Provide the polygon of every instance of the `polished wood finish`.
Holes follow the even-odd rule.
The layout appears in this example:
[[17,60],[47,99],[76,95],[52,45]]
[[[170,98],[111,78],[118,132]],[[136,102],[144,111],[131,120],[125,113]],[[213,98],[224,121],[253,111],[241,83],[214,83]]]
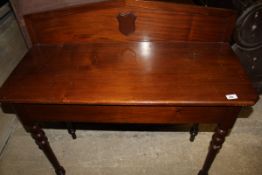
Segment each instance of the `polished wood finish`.
[[135,24],[136,18],[136,16],[131,12],[126,12],[124,13],[120,13],[117,17],[119,24],[119,31],[123,34],[127,36],[135,32],[135,28],[136,22]]
[[[239,62],[231,50],[228,44],[214,43],[166,43],[158,42],[154,43],[146,42],[140,42],[138,43],[112,43],[61,45],[37,45],[32,48],[15,70],[12,75],[6,82],[1,89],[0,96],[2,102],[31,103],[71,104],[108,105],[143,105],[212,106],[244,106],[253,105],[258,98]],[[235,100],[228,100],[224,95],[233,93],[237,94],[239,98]]]
[[65,175],[65,171],[63,167],[61,166],[53,152],[50,146],[47,138],[44,132],[41,127],[37,124],[34,124],[30,126],[25,126],[27,127],[36,143],[39,147],[39,149],[40,149],[44,152],[51,163],[52,165],[55,169],[57,175]]
[[104,105],[68,105],[33,104],[15,104],[16,111],[24,116],[27,120],[34,121],[48,121],[52,122],[65,121],[85,122],[98,123],[126,123],[135,124],[133,123],[142,124],[164,124],[187,123],[191,121],[199,122],[204,123],[220,123],[226,120],[230,121],[231,119],[236,117],[235,114],[239,112],[240,108],[238,107],[184,107],[162,106],[155,106],[147,105],[149,106],[125,105],[112,106]]
[[225,138],[228,133],[229,128],[220,128],[220,126],[219,125],[216,129],[211,141],[208,154],[205,162],[202,169],[199,171],[198,175],[208,175],[208,172],[215,158],[219,151],[222,147],[223,144],[225,140]]
[[[229,40],[235,18],[235,12],[228,10],[216,9],[182,5],[177,5],[169,3],[157,2],[145,2],[112,1],[104,2],[82,6],[69,8],[61,10],[31,14],[24,17],[33,43],[43,43],[47,44],[56,43],[96,42],[105,41],[168,41],[172,40],[179,41],[219,42],[224,42]],[[127,37],[118,31],[118,21],[116,18],[118,14],[130,12],[137,16],[136,23],[136,28],[135,32]]]
[[[85,5],[63,9],[26,15],[24,17],[33,45],[30,50],[8,79],[0,90],[0,101],[6,106],[12,106],[23,124],[32,135],[36,142],[46,155],[54,167],[58,175],[66,173],[55,157],[41,128],[35,123],[42,122],[69,122],[151,124],[201,123],[218,123],[218,129],[213,137],[208,155],[200,174],[207,175],[210,167],[224,140],[227,131],[232,128],[240,111],[242,106],[250,106],[256,103],[258,97],[239,62],[233,53],[228,43],[233,27],[235,16],[234,11],[173,4],[164,2],[146,2],[130,0],[124,1],[119,0]],[[136,20],[126,21],[125,19],[118,21],[117,16],[124,13],[136,15]],[[238,97],[232,100],[225,98],[229,94],[234,94]],[[75,130],[69,126],[70,133],[74,134]]]

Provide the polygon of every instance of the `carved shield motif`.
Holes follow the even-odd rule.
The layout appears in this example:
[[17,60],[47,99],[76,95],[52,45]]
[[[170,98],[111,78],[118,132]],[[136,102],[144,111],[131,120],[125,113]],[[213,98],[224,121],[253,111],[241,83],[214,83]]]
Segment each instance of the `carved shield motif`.
[[130,35],[130,34],[134,33],[135,29],[135,25],[136,17],[133,13],[129,12],[127,13],[120,13],[117,17],[119,24],[119,30],[122,34],[126,35]]

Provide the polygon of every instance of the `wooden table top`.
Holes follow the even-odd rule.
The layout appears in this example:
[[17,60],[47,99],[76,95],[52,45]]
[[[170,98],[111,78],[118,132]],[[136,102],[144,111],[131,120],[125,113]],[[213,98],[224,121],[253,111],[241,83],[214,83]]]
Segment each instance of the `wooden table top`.
[[[223,43],[165,42],[145,42],[113,43],[105,42],[105,43],[50,45],[37,45],[30,49],[30,50],[0,90],[0,102],[21,103],[62,104],[116,105],[167,105],[190,106],[194,105],[199,106],[242,106],[253,105],[256,101],[258,97],[237,58],[231,50],[228,44]],[[236,94],[239,99],[232,100],[228,100],[225,95]]]

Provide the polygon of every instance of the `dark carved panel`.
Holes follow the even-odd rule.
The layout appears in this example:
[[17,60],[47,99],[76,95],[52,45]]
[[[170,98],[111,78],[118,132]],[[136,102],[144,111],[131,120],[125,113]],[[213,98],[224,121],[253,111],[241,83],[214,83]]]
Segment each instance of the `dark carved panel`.
[[261,48],[262,44],[262,17],[262,1],[260,2],[254,3],[249,6],[241,12],[241,14],[238,18],[236,22],[236,25],[234,35],[234,39],[237,44],[244,48],[251,49],[257,49]]
[[136,17],[133,13],[129,12],[127,13],[120,13],[117,17],[119,24],[119,30],[122,34],[126,35],[130,35],[130,34],[134,33],[135,29],[135,25]]

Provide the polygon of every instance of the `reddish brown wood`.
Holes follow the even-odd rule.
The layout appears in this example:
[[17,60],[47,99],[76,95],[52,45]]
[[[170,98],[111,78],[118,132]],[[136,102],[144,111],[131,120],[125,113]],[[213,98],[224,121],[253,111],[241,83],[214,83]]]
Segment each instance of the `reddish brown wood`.
[[206,123],[219,123],[225,120],[229,120],[236,117],[236,115],[239,111],[239,107],[184,107],[150,106],[100,106],[78,105],[47,105],[17,104],[15,106],[16,110],[24,120],[25,119],[32,121],[51,121],[49,122],[67,121],[99,123],[129,123],[148,124],[152,123],[157,124],[166,124],[185,123],[192,122],[199,123],[197,122]]
[[[165,105],[188,106],[243,106],[252,105],[257,101],[257,96],[239,62],[227,44],[213,43],[161,43],[139,42],[141,43],[119,43],[67,45],[39,45],[34,47],[26,56],[0,90],[0,98],[2,102],[29,103],[69,104],[116,105]],[[236,93],[239,98],[235,100],[226,100],[225,94]]]
[[51,121],[55,122],[60,121],[71,121],[73,117],[75,122],[109,123],[140,123],[148,124],[152,123],[159,124],[164,124],[187,123],[191,121],[207,123],[219,123],[225,120],[228,120],[232,118],[235,118],[239,111],[239,107],[172,107],[150,106],[98,106],[76,105],[34,105],[26,104],[22,105],[18,104],[20,105],[15,105],[16,110],[21,114],[24,114],[20,117],[31,120],[42,121]]
[[[229,39],[235,17],[234,11],[173,4],[161,2],[146,2],[131,0],[125,1],[112,1],[26,15],[24,18],[32,40],[33,47],[0,89],[0,102],[13,106],[24,126],[30,126],[29,129],[37,143],[49,159],[56,170],[57,174],[64,174],[64,170],[58,162],[53,153],[41,128],[37,125],[30,124],[42,121],[57,122],[128,123],[151,124],[200,123],[218,123],[219,127],[212,139],[210,151],[199,175],[207,175],[210,167],[223,142],[227,132],[233,125],[242,106],[250,106],[256,103],[258,97],[238,60],[226,43]],[[129,26],[120,32],[117,15],[128,12],[133,14],[137,17],[135,25],[136,30]],[[229,100],[224,96],[228,94],[236,94],[239,99]],[[135,32],[130,34],[130,30]]]
[[199,172],[198,175],[208,175],[208,172],[211,166],[217,155],[221,149],[223,144],[225,140],[225,138],[228,134],[230,130],[234,125],[236,121],[238,113],[241,111],[240,110],[231,116],[236,116],[229,119],[224,119],[223,121],[219,122],[218,123],[217,127],[210,143],[209,150],[206,159],[202,168]]
[[222,147],[223,144],[225,140],[226,135],[228,134],[229,128],[220,128],[220,126],[219,125],[216,129],[211,141],[208,154],[205,162],[202,169],[199,171],[198,175],[208,175],[208,172],[215,158],[219,151]]
[[135,23],[136,17],[133,13],[129,12],[125,13],[120,13],[117,17],[119,24],[119,31],[123,34],[127,36],[135,32]]
[[[235,18],[235,13],[229,10],[225,10],[208,8],[203,8],[187,5],[179,5],[174,3],[152,2],[137,2],[112,1],[106,2],[90,4],[83,6],[67,8],[63,10],[59,10],[26,15],[25,17],[25,21],[28,27],[33,43],[64,43],[87,42],[96,42],[108,40],[113,41],[168,41],[172,40],[179,41],[223,42],[228,41],[232,31]],[[131,12],[137,17],[136,24],[136,31],[128,37],[119,32],[118,27],[118,21],[116,18],[119,13],[126,13]]]
[[32,136],[36,143],[39,147],[45,154],[51,163],[52,165],[55,169],[57,175],[65,175],[65,171],[63,167],[61,166],[53,152],[50,146],[47,138],[44,132],[41,127],[37,124],[35,124],[31,126],[26,126],[30,128],[28,129],[31,133]]

